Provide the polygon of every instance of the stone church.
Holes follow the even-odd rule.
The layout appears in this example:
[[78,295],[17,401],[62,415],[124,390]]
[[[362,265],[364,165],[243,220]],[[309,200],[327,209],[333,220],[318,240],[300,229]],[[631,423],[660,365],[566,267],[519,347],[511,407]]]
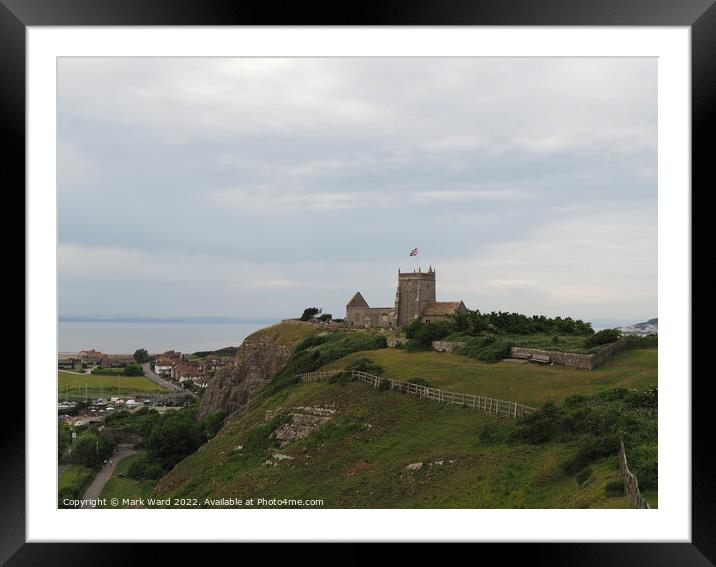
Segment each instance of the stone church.
[[404,273],[398,272],[398,284],[395,299],[395,305],[391,307],[370,307],[360,292],[356,292],[346,306],[346,323],[354,327],[380,327],[391,329],[406,327],[414,320],[421,316],[425,321],[432,322],[446,320],[452,315],[466,312],[467,309],[463,301],[436,301],[436,278],[435,271],[431,266],[427,272],[416,271]]

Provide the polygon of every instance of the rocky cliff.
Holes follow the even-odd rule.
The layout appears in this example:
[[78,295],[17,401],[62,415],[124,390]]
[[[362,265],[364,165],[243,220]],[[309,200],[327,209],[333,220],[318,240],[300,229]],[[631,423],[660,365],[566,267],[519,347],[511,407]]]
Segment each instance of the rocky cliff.
[[227,415],[241,408],[247,401],[250,393],[260,388],[288,362],[293,348],[302,338],[316,332],[316,327],[308,323],[291,322],[279,324],[259,330],[246,338],[238,350],[233,364],[219,370],[209,384],[203,397],[199,411],[200,418],[214,410],[224,410]]

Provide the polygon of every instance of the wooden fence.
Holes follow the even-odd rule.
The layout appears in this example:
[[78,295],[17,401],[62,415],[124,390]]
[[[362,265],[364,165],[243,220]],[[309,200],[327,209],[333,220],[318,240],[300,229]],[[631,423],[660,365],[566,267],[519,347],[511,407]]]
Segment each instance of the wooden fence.
[[307,383],[322,381],[334,376],[345,373],[345,371],[339,370],[333,371],[326,371],[312,372],[296,375],[302,382]]
[[[384,387],[385,389],[396,390],[420,398],[453,405],[458,405],[471,408],[488,414],[515,419],[534,413],[536,409],[514,401],[503,400],[495,398],[462,393],[452,392],[404,381],[381,377],[357,370],[350,370],[351,377],[372,387],[377,388]],[[300,380],[308,383],[327,379],[338,374],[342,374],[347,371],[325,371],[323,372],[314,372],[296,375]]]
[[646,499],[644,499],[640,493],[636,476],[630,471],[628,467],[625,449],[623,442],[620,442],[619,457],[619,468],[624,480],[624,492],[630,503],[632,508],[646,509],[650,509],[650,506]]

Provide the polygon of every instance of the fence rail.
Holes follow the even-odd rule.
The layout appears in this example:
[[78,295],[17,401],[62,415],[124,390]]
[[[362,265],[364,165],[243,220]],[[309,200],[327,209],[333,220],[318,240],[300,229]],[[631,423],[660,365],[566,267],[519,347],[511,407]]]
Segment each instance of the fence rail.
[[333,371],[327,371],[311,372],[298,375],[297,376],[302,382],[307,383],[322,381],[334,376],[344,373],[346,371],[338,370]]
[[[481,412],[514,419],[520,418],[538,411],[536,409],[517,402],[472,394],[453,392],[404,381],[381,377],[357,370],[350,370],[351,377],[376,388],[383,388],[399,391],[423,399],[471,408]],[[300,380],[307,383],[323,380],[339,374],[347,373],[349,371],[323,371],[296,375]]]
[[619,468],[624,480],[624,492],[630,503],[633,508],[646,509],[650,509],[650,506],[648,502],[641,494],[638,485],[638,481],[635,475],[630,471],[628,467],[625,449],[623,442],[620,442],[619,457]]

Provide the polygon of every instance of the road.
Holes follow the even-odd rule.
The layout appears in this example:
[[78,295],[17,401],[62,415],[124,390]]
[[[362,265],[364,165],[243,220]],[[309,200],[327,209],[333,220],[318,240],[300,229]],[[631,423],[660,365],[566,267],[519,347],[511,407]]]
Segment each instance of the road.
[[181,387],[173,383],[163,379],[161,377],[151,370],[150,363],[141,364],[144,372],[144,376],[153,382],[168,389],[176,391],[184,391]]
[[[106,483],[112,475],[119,461],[126,457],[136,452],[130,445],[118,445],[118,449],[110,458],[113,462],[105,466],[99,471],[92,482],[84,493],[83,500],[95,499],[99,497]],[[83,505],[82,508],[92,508],[88,505]]]

